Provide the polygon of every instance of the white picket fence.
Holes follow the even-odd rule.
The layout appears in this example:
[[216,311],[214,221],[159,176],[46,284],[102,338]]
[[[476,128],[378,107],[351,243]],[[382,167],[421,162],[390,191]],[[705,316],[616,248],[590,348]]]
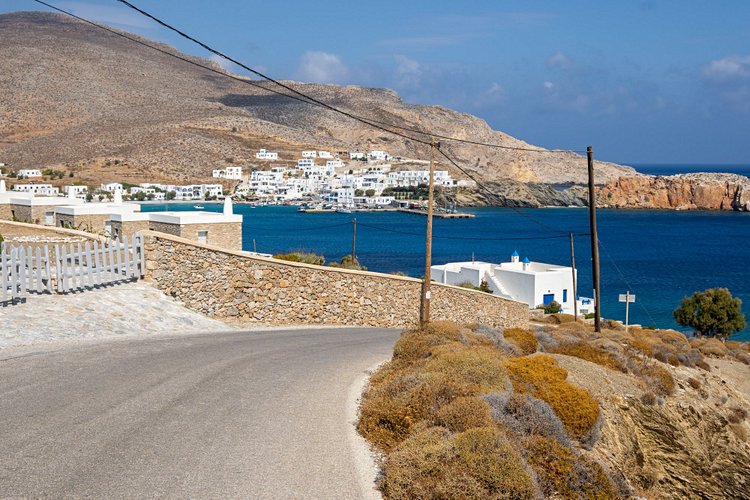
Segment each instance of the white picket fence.
[[48,245],[17,247],[3,242],[0,251],[0,286],[3,303],[14,303],[16,299],[35,293],[63,293],[86,290],[105,285],[142,278],[145,270],[145,258],[142,238],[136,235],[130,242],[127,237],[120,240],[97,241],[72,244],[54,244],[54,250]]

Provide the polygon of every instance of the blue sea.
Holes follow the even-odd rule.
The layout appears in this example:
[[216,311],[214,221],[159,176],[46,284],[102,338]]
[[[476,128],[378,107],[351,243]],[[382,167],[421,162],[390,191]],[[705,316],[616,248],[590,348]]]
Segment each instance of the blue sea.
[[[598,215],[602,277],[602,312],[604,317],[624,320],[624,304],[618,302],[618,295],[629,291],[636,296],[636,303],[631,306],[631,323],[678,329],[671,314],[684,296],[712,287],[725,287],[742,300],[745,315],[750,318],[750,213],[695,211],[617,210],[600,209]],[[426,217],[401,213],[298,213],[294,207],[253,207],[235,203],[235,212],[243,214],[243,249],[252,250],[254,241],[258,252],[272,253],[307,250],[324,255],[329,262],[351,253],[352,219],[357,218],[357,256],[370,270],[381,272],[400,271],[415,277],[423,275]],[[571,263],[568,236],[559,237],[546,227],[579,234],[575,241],[576,262],[579,275],[579,295],[592,296],[590,245],[587,208],[512,209],[502,208],[465,209],[477,216],[471,219],[436,219],[434,225],[433,264],[473,259],[497,262],[507,261],[514,250],[534,261],[563,264]],[[192,204],[145,204],[142,211],[193,210]],[[750,341],[750,328],[735,335],[733,339]],[[222,204],[205,203],[206,210],[221,211]]]

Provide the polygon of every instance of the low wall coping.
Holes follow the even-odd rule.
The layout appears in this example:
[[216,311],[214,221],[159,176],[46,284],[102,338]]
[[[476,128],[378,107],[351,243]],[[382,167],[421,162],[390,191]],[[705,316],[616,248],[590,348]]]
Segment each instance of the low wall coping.
[[20,227],[43,232],[53,232],[66,235],[84,237],[93,240],[106,241],[105,237],[88,232],[52,226],[45,226],[37,224],[26,223],[6,220],[0,220],[0,226],[5,225]]
[[[404,282],[422,283],[421,279],[405,276],[399,276],[391,274],[340,268],[282,260],[270,257],[264,257],[250,252],[233,250],[202,243],[153,230],[144,230],[137,233],[149,237],[158,238],[212,251],[258,261],[272,265],[310,269],[338,273],[381,278]],[[480,296],[504,301],[521,303],[526,307],[526,303],[476,290],[436,282],[432,282],[430,287],[440,287],[450,289],[469,294],[476,294]]]

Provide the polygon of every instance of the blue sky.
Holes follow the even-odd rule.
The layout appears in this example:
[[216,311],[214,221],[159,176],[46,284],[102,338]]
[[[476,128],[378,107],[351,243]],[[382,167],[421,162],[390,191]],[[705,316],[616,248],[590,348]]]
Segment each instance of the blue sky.
[[[136,4],[253,67],[276,78],[393,88],[411,103],[443,105],[482,117],[494,128],[547,148],[583,149],[592,144],[597,158],[624,163],[673,163],[750,164],[750,0],[695,1],[691,0],[553,1],[348,1],[264,1],[132,0]],[[91,20],[97,20],[168,43],[195,55],[208,56],[205,51],[176,38],[164,29],[111,0],[49,1]],[[44,9],[30,0],[6,0],[0,3],[0,12]]]

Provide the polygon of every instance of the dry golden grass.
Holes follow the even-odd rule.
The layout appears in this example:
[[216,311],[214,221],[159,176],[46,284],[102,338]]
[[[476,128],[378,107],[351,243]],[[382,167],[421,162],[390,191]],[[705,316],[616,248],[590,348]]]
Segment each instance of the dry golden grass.
[[523,355],[531,354],[536,352],[538,347],[538,343],[536,338],[532,332],[528,330],[519,328],[508,328],[503,331],[504,338],[518,347]]
[[694,378],[690,377],[687,379],[688,385],[694,389],[700,389],[702,385],[700,381]]
[[434,427],[423,431],[408,439],[389,455],[385,462],[381,486],[385,497],[391,499],[493,499],[508,498],[523,499],[538,497],[538,491],[520,456],[497,428],[491,427],[476,428],[454,435],[447,430],[439,427]]
[[575,316],[569,314],[558,313],[547,316],[546,321],[551,324],[555,324],[558,325],[567,323],[571,323],[575,322]]
[[534,436],[523,442],[527,461],[536,474],[540,488],[545,496],[557,498],[572,499],[603,499],[620,498],[619,494],[607,475],[600,465],[583,457],[579,457],[570,449],[562,445],[554,439],[540,436]]
[[472,428],[492,426],[494,422],[492,418],[489,405],[483,400],[476,397],[459,397],[442,407],[437,413],[435,421],[436,424],[449,429],[455,432],[462,432]]
[[501,358],[499,350],[487,347],[475,346],[457,351],[446,351],[435,354],[425,365],[424,370],[430,373],[438,374],[447,382],[457,386],[463,387],[465,392],[472,395],[479,395],[490,392],[504,390],[508,384],[508,378],[500,362]]
[[589,392],[581,388],[574,386],[566,381],[567,372],[555,362],[554,358],[546,355],[506,359],[504,363],[516,392],[527,392],[538,398],[547,402],[559,417],[569,434],[579,440],[584,439],[595,426],[599,417],[600,411],[599,405]]
[[575,357],[592,362],[610,369],[627,373],[628,370],[624,363],[615,355],[605,350],[584,342],[577,342],[575,343],[569,343],[560,345],[552,351],[553,353],[566,355]]
[[724,343],[715,338],[696,338],[690,340],[690,345],[698,349],[703,355],[713,357],[721,358],[726,357],[729,353],[729,351]]
[[676,387],[675,381],[670,371],[666,368],[657,364],[650,364],[640,368],[638,375],[645,381],[649,388],[658,394],[665,395],[669,395],[673,393]]

